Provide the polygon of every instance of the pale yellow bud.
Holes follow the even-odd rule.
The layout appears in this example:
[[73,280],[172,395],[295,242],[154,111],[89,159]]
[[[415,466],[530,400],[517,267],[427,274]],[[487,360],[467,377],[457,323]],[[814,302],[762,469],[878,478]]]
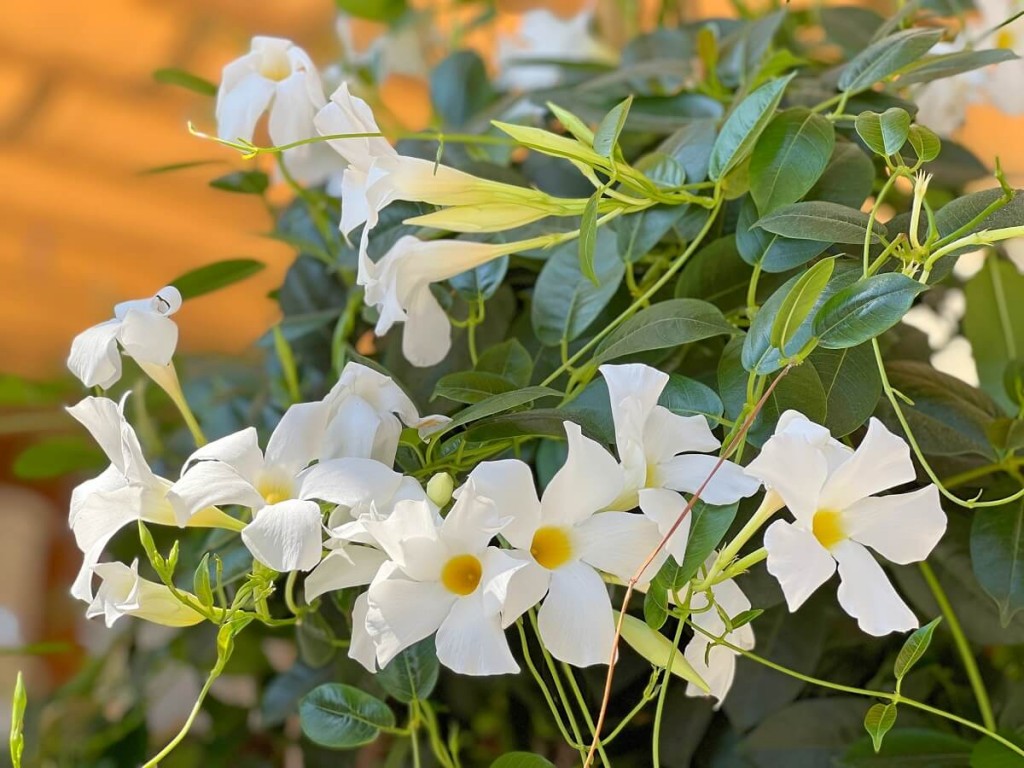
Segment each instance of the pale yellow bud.
[[454,481],[451,475],[446,472],[436,473],[428,482],[427,487],[427,494],[430,500],[438,506],[443,508],[452,498],[454,487]]

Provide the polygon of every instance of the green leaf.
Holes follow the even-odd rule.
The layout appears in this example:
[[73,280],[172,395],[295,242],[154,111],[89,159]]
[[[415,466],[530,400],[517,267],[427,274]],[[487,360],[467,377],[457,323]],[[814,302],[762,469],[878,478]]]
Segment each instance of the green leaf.
[[676,224],[687,212],[687,206],[677,206],[659,205],[619,217],[612,225],[618,236],[617,245],[622,259],[628,263],[635,263],[648,254],[673,228]]
[[835,267],[835,258],[828,258],[818,262],[800,276],[786,295],[773,322],[769,336],[769,343],[785,355],[789,354],[787,346],[801,326],[810,315],[828,284]]
[[386,23],[393,22],[405,13],[407,6],[406,0],[335,0],[335,4],[339,11],[357,18]]
[[521,752],[511,752],[500,757],[491,764],[490,768],[555,768],[554,764],[542,756],[533,753]]
[[860,113],[855,120],[855,129],[866,145],[879,155],[885,157],[893,155],[899,151],[907,141],[912,118],[904,109],[893,107],[880,114],[875,112],[865,111]]
[[930,162],[939,156],[941,149],[941,139],[931,130],[924,126],[914,124],[910,127],[908,139],[918,159],[923,163]]
[[471,404],[480,402],[492,396],[512,391],[518,388],[516,384],[497,374],[474,371],[461,371],[440,377],[435,387],[434,397],[442,397],[457,402]]
[[673,587],[679,589],[694,577],[700,568],[720,543],[735,519],[738,508],[738,502],[728,505],[709,505],[698,499],[690,512],[691,522],[684,558],[675,576]]
[[455,417],[433,436],[435,439],[457,427],[527,404],[543,397],[562,396],[561,392],[547,387],[535,386],[495,395],[479,402],[459,412]]
[[94,443],[77,435],[61,435],[42,439],[30,445],[18,455],[14,461],[12,468],[16,477],[28,480],[38,480],[58,477],[83,470],[98,470],[107,463],[103,453]]
[[602,195],[600,189],[588,200],[581,217],[578,242],[578,255],[581,273],[597,286],[598,280],[594,264],[598,227],[597,222],[598,208]]
[[620,357],[650,350],[670,348],[719,335],[730,335],[735,333],[735,328],[726,321],[720,310],[708,303],[697,299],[671,299],[642,310],[625,322],[598,345],[594,352],[593,363],[597,365]]
[[964,768],[971,753],[972,743],[954,734],[917,728],[902,728],[890,731],[881,750],[876,754],[872,740],[867,737],[849,748],[839,764],[845,768]]
[[1018,500],[1000,507],[977,509],[972,517],[970,544],[972,570],[983,588],[999,606],[1001,624],[1007,627],[1017,612],[1024,609],[1024,500]]
[[437,65],[430,74],[430,95],[435,110],[447,125],[461,126],[465,124],[495,101],[498,95],[489,81],[485,64],[478,54],[471,50],[455,51]]
[[878,703],[871,706],[865,717],[864,726],[871,738],[875,752],[879,752],[882,746],[884,737],[892,728],[895,723],[897,715],[897,705],[893,703],[885,704]]
[[898,654],[894,664],[894,674],[897,680],[901,680],[922,657],[930,645],[935,629],[941,621],[941,617],[937,617],[927,624],[917,629],[907,638]]
[[[669,613],[669,606],[668,593],[663,583],[655,578],[650,585],[644,598],[643,611],[645,623],[653,630],[657,631],[666,623]],[[663,566],[662,570],[670,566],[668,561]]]
[[218,89],[217,85],[203,78],[183,70],[175,68],[162,68],[153,72],[153,79],[160,83],[177,86],[205,96],[216,96]]
[[[981,740],[975,744],[970,756],[970,768],[1019,768],[1024,760],[1019,753],[1013,751],[1003,744],[990,737],[983,736]],[[1002,736],[1018,746],[1024,746],[1024,740],[1019,732],[1015,732],[1007,728],[1001,728],[1000,732]]]
[[[868,227],[869,215],[858,210],[834,203],[819,201],[807,201],[786,206],[760,219],[755,225],[765,230],[789,238],[820,241],[826,243],[863,244]],[[880,242],[880,237],[886,234],[885,226],[877,221],[873,223],[871,242]]]
[[926,286],[900,273],[890,273],[864,278],[837,293],[821,307],[814,319],[814,334],[819,338],[821,346],[830,349],[840,349],[859,345],[879,335],[900,321],[906,314],[916,297]]
[[598,278],[595,284],[582,273],[576,243],[567,243],[554,249],[540,273],[534,289],[531,316],[534,330],[538,339],[547,346],[558,346],[563,340],[572,341],[583,333],[608,303],[619,287],[625,272],[625,265],[618,255],[615,236],[604,227],[598,230],[595,249],[594,272]]
[[[623,618],[621,639],[654,666],[663,669],[667,666],[671,655],[671,672],[678,677],[692,683],[706,693],[711,693],[708,685],[687,661],[681,649],[673,649],[673,645],[665,636],[653,629],[645,622],[633,616],[626,614]],[[614,616],[618,621],[618,612]]]
[[326,667],[336,656],[338,648],[334,631],[322,613],[316,612],[309,612],[302,617],[296,627],[296,641],[299,657],[304,664],[313,668]]
[[610,110],[602,120],[594,134],[593,145],[595,151],[610,159],[614,157],[619,137],[625,125],[633,99],[632,94]]
[[928,82],[949,77],[966,72],[1019,58],[1012,50],[1004,48],[997,48],[988,50],[974,51],[968,50],[932,56],[923,57],[917,61],[903,68],[899,81],[901,86],[916,83]]
[[481,353],[475,367],[477,372],[495,374],[511,382],[517,387],[526,387],[529,383],[533,370],[533,360],[529,353],[518,339],[511,339],[495,346],[490,347]]
[[337,683],[327,683],[316,688],[301,700],[299,710],[302,731],[312,741],[322,746],[333,749],[352,749],[373,742],[378,736],[381,729],[389,729],[395,726],[394,714],[384,702],[354,687]]
[[251,259],[232,259],[218,262],[194,269],[180,276],[170,283],[179,290],[184,300],[192,299],[221,289],[248,278],[265,269],[265,263]]
[[897,72],[906,65],[918,60],[927,53],[942,36],[943,30],[914,28],[901,31],[880,40],[863,50],[844,67],[838,81],[839,90],[847,92],[859,92],[867,89]]
[[676,414],[684,416],[703,415],[713,423],[722,415],[724,408],[721,400],[717,393],[710,387],[700,382],[672,372],[658,400],[658,404]]
[[193,592],[199,600],[204,606],[209,607],[214,604],[214,597],[211,584],[210,569],[210,553],[206,552],[195,570],[193,578]]
[[816,200],[838,204],[858,211],[871,193],[875,174],[875,169],[872,160],[856,143],[849,141],[837,141],[828,165],[819,180],[806,196],[807,200]]
[[263,195],[269,185],[269,177],[265,173],[258,171],[235,171],[210,181],[209,185],[213,188],[234,193]]
[[725,122],[712,148],[709,163],[709,178],[714,181],[719,180],[736,167],[749,155],[758,139],[770,121],[781,99],[785,89],[794,75],[774,80],[760,87],[745,98],[736,106]]
[[[774,273],[785,272],[802,265],[824,252],[830,243],[825,242],[788,238],[767,232],[756,225],[759,216],[755,202],[748,196],[743,200],[736,225],[735,244],[741,258],[750,265],[760,265],[763,272]],[[714,242],[695,256],[680,277],[680,283],[684,280],[687,272],[691,271],[703,251],[714,246]],[[742,294],[745,302],[746,286],[749,282],[749,276],[744,282]]]
[[769,123],[754,147],[749,170],[751,194],[761,214],[767,214],[781,207],[798,201],[811,189],[827,167],[834,147],[835,135],[832,123],[820,115],[803,108],[795,108],[780,113]]
[[594,140],[594,134],[587,124],[576,115],[552,102],[547,102],[547,106],[559,121],[576,139],[585,144],[593,146]]
[[408,704],[415,700],[427,700],[437,683],[440,666],[437,658],[434,639],[428,637],[403,650],[376,675],[375,679],[390,696],[403,703]]
[[11,724],[10,728],[9,743],[10,752],[13,768],[21,768],[24,745],[24,717],[27,706],[27,696],[22,674],[20,669],[17,674],[16,681],[12,697]]
[[822,423],[836,439],[847,435],[865,423],[875,410],[882,392],[882,384],[871,344],[864,344],[850,348],[834,350],[819,347],[812,352],[807,361],[817,371],[826,399],[826,417]]
[[966,309],[963,321],[963,332],[971,344],[981,387],[1009,412],[1017,412],[1004,387],[1004,374],[1009,363],[1024,355],[1024,300],[1024,278],[1012,262],[990,254],[985,260],[983,268],[965,284]]

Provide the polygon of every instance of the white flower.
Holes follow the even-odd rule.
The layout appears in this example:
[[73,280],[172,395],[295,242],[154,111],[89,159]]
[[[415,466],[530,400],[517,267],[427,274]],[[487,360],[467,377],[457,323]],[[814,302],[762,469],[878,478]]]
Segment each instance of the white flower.
[[594,13],[588,9],[565,21],[547,9],[536,9],[523,14],[518,32],[514,35],[500,36],[498,43],[498,65],[501,72],[498,82],[504,88],[528,91],[548,88],[558,84],[560,77],[559,67],[551,64],[551,60],[579,62],[586,61],[614,63],[616,56],[610,47],[600,42],[589,31]]
[[[125,397],[118,404],[107,398],[89,397],[67,409],[68,413],[85,426],[112,463],[101,475],[77,486],[71,495],[69,523],[84,557],[82,566],[71,590],[72,596],[87,601],[92,599],[92,573],[110,539],[125,526],[139,520],[166,525],[177,525],[177,520],[167,496],[172,482],[154,474],[147,463],[135,433],[123,414]],[[218,527],[240,531],[242,523],[216,509],[208,507],[199,507],[187,523],[194,527]]]
[[349,362],[342,371],[338,381],[324,399],[328,408],[325,440],[321,452],[321,459],[350,457],[371,458],[390,466],[394,462],[403,425],[418,429],[422,437],[449,421],[447,417],[432,415],[421,418],[413,402],[391,378],[359,363]]
[[[667,534],[685,506],[677,492],[695,493],[708,478],[719,459],[704,452],[717,450],[721,446],[702,415],[681,416],[658,404],[658,400],[669,380],[668,375],[649,366],[638,364],[600,366],[600,370],[608,386],[618,452],[625,478],[623,490],[610,506],[615,509],[631,509],[639,504],[643,512],[656,522],[663,536]],[[701,492],[700,499],[711,505],[730,504],[755,493],[760,485],[735,464],[726,460]],[[668,543],[665,551],[682,563],[690,523],[688,515]]]
[[866,633],[877,636],[918,627],[918,620],[896,592],[883,570],[865,547],[869,547],[893,563],[905,564],[924,560],[943,535],[947,523],[934,485],[916,491],[877,497],[873,494],[910,482],[916,477],[907,443],[887,430],[877,419],[872,419],[862,443],[855,452],[832,438],[828,431],[793,410],[782,415],[774,435],[765,443],[761,453],[746,469],[779,496],[796,519],[794,523],[777,520],[766,530],[767,569],[779,581],[791,612],[797,608],[838,569],[841,582],[838,591],[839,603]]
[[[319,74],[307,53],[286,39],[258,36],[253,38],[250,52],[225,66],[217,96],[216,113],[219,138],[230,141],[240,140],[251,141],[258,121],[264,112],[269,111],[268,132],[275,147],[317,136],[312,119],[326,102]],[[342,168],[337,156],[318,142],[286,150],[284,156],[289,171],[297,178],[308,183],[318,183]]]
[[103,615],[107,626],[111,627],[121,616],[128,615],[161,625],[176,627],[191,626],[203,621],[203,616],[179,601],[165,585],[140,578],[137,559],[130,567],[120,562],[101,563],[92,567],[92,571],[101,578],[101,583],[86,613],[87,618]]
[[324,434],[326,409],[325,403],[302,403],[289,407],[271,436],[265,453],[260,450],[256,430],[249,428],[217,440],[199,449],[189,458],[181,477],[169,494],[180,523],[189,520],[194,511],[217,504],[241,504],[254,511],[255,518],[242,532],[242,539],[257,560],[276,571],[310,570],[319,563],[322,549],[322,514],[316,499],[351,507],[370,499],[389,499],[402,483],[402,476],[383,464],[367,459],[337,459],[306,468],[319,454]]
[[[731,619],[751,609],[751,603],[733,579],[728,579],[714,585],[711,589],[716,607],[709,607],[708,595],[702,592],[693,595],[690,600],[690,621],[710,634],[744,650],[752,650],[755,644],[753,627],[748,623],[728,633],[719,610]],[[712,641],[698,630],[683,651],[685,658],[709,686],[712,694],[718,701],[716,709],[721,705],[733,683],[737,653],[722,645],[713,646],[708,654],[708,647]],[[688,683],[686,695],[696,697],[705,696],[704,692],[692,683]],[[705,563],[705,569],[711,569],[718,553],[712,553]]]
[[518,459],[481,463],[469,474],[478,492],[494,501],[499,514],[512,520],[501,532],[526,565],[512,577],[503,618],[506,627],[544,598],[538,617],[541,639],[556,658],[581,667],[610,661],[615,629],[609,594],[598,569],[626,581],[661,540],[656,525],[642,515],[625,512],[601,512],[622,492],[622,468],[604,448],[582,435],[579,425],[565,422],[569,451],[565,465],[554,475],[539,501],[529,467]]
[[391,559],[381,567],[367,593],[365,625],[375,646],[377,662],[383,667],[404,649],[436,632],[435,642],[439,661],[456,672],[472,675],[516,673],[519,669],[508,647],[501,620],[511,575],[524,564],[488,543],[503,526],[491,501],[479,495],[469,482],[444,520],[439,525],[434,511],[425,502],[401,502],[389,519],[367,526]]
[[458,240],[422,241],[412,236],[403,236],[376,264],[368,259],[360,270],[359,283],[365,286],[365,302],[378,308],[380,314],[375,331],[379,336],[384,334],[397,322],[405,323],[402,347],[404,356],[413,365],[427,367],[439,363],[451,349],[451,325],[447,315],[431,291],[430,284],[450,278],[488,262],[508,252],[507,246]]
[[106,390],[119,380],[122,372],[122,365],[118,345],[128,355],[140,363],[151,363],[160,367],[169,364],[174,353],[178,337],[177,325],[168,317],[179,310],[183,300],[177,288],[167,285],[151,298],[119,303],[114,308],[114,319],[103,322],[80,333],[73,341],[67,364],[72,373],[87,387],[98,386]]

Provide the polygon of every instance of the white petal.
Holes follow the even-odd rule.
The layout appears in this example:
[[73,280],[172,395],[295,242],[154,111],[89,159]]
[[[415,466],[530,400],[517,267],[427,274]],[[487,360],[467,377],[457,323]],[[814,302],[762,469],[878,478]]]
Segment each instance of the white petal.
[[519,668],[511,652],[502,627],[499,613],[486,610],[484,597],[478,592],[457,600],[438,629],[435,641],[438,658],[441,664],[458,673],[476,676],[517,673]]
[[366,621],[368,610],[368,595],[364,592],[357,597],[353,605],[352,614],[352,631],[349,648],[348,656],[359,663],[372,674],[377,672],[376,651],[372,638],[367,630]]
[[745,472],[763,482],[767,487],[776,491],[796,518],[809,526],[818,507],[819,496],[828,472],[828,463],[822,448],[799,435],[777,432],[765,443],[760,454],[746,466]]
[[[614,575],[623,580],[629,580],[658,545],[662,537],[657,524],[643,515],[629,512],[599,512],[576,526],[573,532],[579,558],[598,569]],[[655,574],[660,563],[654,563],[645,571],[649,577]]]
[[[329,420],[320,459],[328,459],[352,457],[365,458],[374,457],[374,447],[378,433],[382,425],[382,417],[372,405],[361,397],[353,396],[346,398],[336,406],[335,415]],[[393,464],[394,454],[388,457],[377,459],[387,464]]]
[[426,502],[402,501],[395,505],[393,513],[382,521],[367,520],[364,526],[387,554],[406,575],[415,579],[427,581],[437,581],[449,553],[440,538],[437,516]]
[[379,506],[385,505],[397,492],[403,480],[403,476],[381,463],[367,458],[345,458],[320,462],[302,473],[299,478],[300,497],[307,499],[319,499],[335,504],[351,507],[372,502]]
[[872,418],[863,441],[851,457],[832,472],[822,489],[820,503],[821,507],[836,510],[843,510],[860,500],[879,492],[912,481],[916,475],[908,445],[903,439],[889,431],[878,419]]
[[764,545],[768,552],[767,569],[778,581],[783,591],[790,611],[796,611],[808,597],[830,578],[835,571],[836,566],[832,556],[818,541],[811,532],[782,520],[776,520],[765,530]]
[[[715,709],[720,707],[732,685],[734,680],[737,654],[724,646],[718,646],[711,648],[705,664],[705,657],[711,641],[698,632],[686,646],[683,653],[686,659],[697,673],[709,686],[712,695],[717,701]],[[686,695],[692,697],[706,697],[705,693],[691,682],[687,682]]]
[[[480,462],[469,475],[480,495],[492,499],[498,518],[512,518],[501,532],[512,546],[526,550],[531,546],[533,535],[541,523],[541,510],[532,473],[528,465],[516,459]],[[454,494],[459,495],[463,489],[458,489]]]
[[185,462],[183,476],[193,463],[201,461],[220,461],[235,469],[240,476],[254,485],[264,466],[264,459],[258,443],[258,436],[255,428],[249,427],[211,442],[195,451]]
[[[667,535],[679,518],[686,506],[686,501],[677,492],[664,489],[644,489],[639,492],[640,510],[655,523],[661,536]],[[691,515],[687,514],[664,547],[665,552],[681,564],[684,560],[692,520]]]
[[440,531],[441,538],[451,553],[468,553],[473,554],[481,552],[502,527],[502,522],[498,516],[493,502],[479,493],[470,479],[463,487],[457,500],[445,518]]
[[199,511],[209,507],[224,504],[237,504],[257,509],[265,505],[265,500],[249,481],[241,476],[234,468],[227,464],[215,461],[202,461],[189,468],[179,480],[175,482],[167,494],[167,498],[174,510],[178,525],[183,526]]
[[152,363],[158,365],[167,365],[172,359],[178,339],[178,329],[176,323],[167,317],[152,311],[140,311],[132,309],[126,313],[121,323],[118,338],[126,354],[141,363]]
[[513,573],[509,581],[502,614],[504,627],[508,627],[531,608],[538,604],[547,593],[552,573],[535,562],[528,553],[516,550],[510,553],[511,557],[521,560],[525,565]]
[[579,426],[571,422],[564,422],[568,443],[568,453],[566,461],[550,481],[541,499],[542,519],[545,524],[573,525],[585,519],[598,510],[605,508],[616,499],[623,487],[623,470],[611,455],[595,441],[583,436]]
[[294,404],[288,408],[269,439],[265,455],[267,465],[281,467],[294,476],[319,456],[325,433],[328,408],[324,402]]
[[231,141],[239,139],[251,141],[257,121],[267,108],[274,94],[275,84],[255,71],[241,78],[230,90],[221,89],[218,94],[216,113],[219,137]]
[[918,627],[918,620],[895,590],[882,568],[865,547],[847,539],[834,546],[832,551],[839,564],[840,585],[838,591],[839,603],[848,614],[856,619],[861,630],[873,636],[882,636],[892,632],[904,632]]
[[645,442],[648,421],[669,378],[667,374],[649,366],[640,364],[604,365],[599,369],[607,384],[615,432],[617,450],[627,476],[626,483],[629,487],[643,488],[646,473]]
[[116,320],[111,320],[86,329],[73,340],[67,363],[68,369],[87,387],[99,386],[104,389],[109,388],[120,379],[122,371],[121,357],[117,346],[116,339],[121,323]]
[[316,132],[313,122],[314,115],[326,102],[321,90],[318,99],[311,95],[310,87],[317,88],[309,72],[294,71],[290,76],[276,83],[273,103],[270,108],[268,123],[268,132],[272,141],[276,145],[288,144],[315,136]]
[[645,437],[649,462],[658,463],[680,453],[697,452],[702,453],[716,451],[720,446],[720,441],[713,434],[705,418],[699,415],[683,416],[676,414],[661,406],[657,406],[648,421]]
[[81,501],[73,530],[77,544],[83,555],[83,563],[71,589],[71,594],[78,599],[87,601],[93,598],[92,581],[93,566],[98,563],[108,542],[124,527],[141,519],[141,491],[137,488],[124,487],[115,491],[92,494]]
[[939,541],[946,530],[947,518],[941,506],[937,488],[932,484],[925,488],[909,493],[867,498],[856,503],[843,513],[843,524],[850,539],[870,547],[894,563],[906,564],[925,560]]
[[112,492],[126,487],[127,483],[122,472],[112,464],[98,476],[81,483],[72,490],[69,506],[68,524],[73,529],[81,511],[90,497],[94,494]]
[[352,545],[332,550],[307,577],[304,584],[304,592],[307,603],[328,592],[369,584],[387,558],[384,553],[371,547]]
[[596,571],[588,565],[577,561],[564,566],[552,572],[549,592],[538,614],[540,634],[545,645],[555,658],[580,667],[609,663],[614,643],[615,621],[606,585]]
[[419,367],[429,367],[440,363],[447,355],[451,347],[451,324],[447,315],[431,292],[427,283],[410,292],[406,299],[407,304],[404,308],[408,315],[403,331],[402,347],[405,358],[413,365]]
[[720,457],[702,454],[683,454],[672,458],[658,465],[653,474],[658,486],[694,495],[711,475],[710,480],[700,493],[700,499],[709,504],[716,505],[727,505],[754,494],[760,487],[760,482],[744,472],[744,468],[726,459],[711,477]]
[[[324,136],[363,133],[379,133],[380,131],[370,108],[363,99],[351,95],[347,82],[342,82],[336,91],[331,94],[330,101],[315,117],[315,124],[319,133]],[[328,143],[352,165],[359,168],[364,168],[376,157],[397,154],[394,148],[382,137],[332,139]]]
[[432,634],[439,628],[458,598],[437,582],[422,582],[391,576],[384,565],[368,591],[368,610],[366,622],[367,629],[375,644],[378,664],[383,667],[404,649]]
[[66,408],[67,412],[87,429],[111,463],[121,472],[122,476],[127,474],[122,435],[124,419],[119,404],[108,398],[91,396],[85,398],[73,406]]
[[249,550],[258,561],[277,572],[308,571],[319,563],[322,550],[321,511],[316,503],[298,500],[290,500],[266,506],[258,511],[254,520],[242,532],[242,539]]

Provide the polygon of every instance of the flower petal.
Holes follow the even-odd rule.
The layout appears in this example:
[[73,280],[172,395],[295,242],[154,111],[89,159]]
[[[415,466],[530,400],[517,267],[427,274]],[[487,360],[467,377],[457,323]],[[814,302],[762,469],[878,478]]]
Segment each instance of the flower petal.
[[[574,528],[574,542],[579,550],[578,555],[581,560],[624,581],[629,580],[658,545],[662,536],[656,523],[643,515],[629,512],[600,512],[585,520]],[[652,563],[645,573],[651,578],[657,571],[658,563]]]
[[326,427],[328,407],[322,402],[292,404],[286,411],[269,439],[265,453],[266,465],[282,468],[292,475],[296,475],[312,461],[319,457]]
[[597,571],[585,564],[576,560],[552,572],[549,592],[538,614],[540,635],[545,645],[555,658],[580,667],[609,663],[614,643],[615,621],[607,588]]
[[[806,525],[810,525],[812,519],[819,506],[819,496],[828,472],[828,462],[822,449],[817,445],[798,435],[787,432],[775,433],[764,445],[760,454],[746,466],[745,472],[763,482],[767,487],[776,491],[794,516]],[[793,471],[796,466],[800,471]]]
[[867,498],[857,502],[844,512],[843,521],[848,536],[855,541],[870,547],[893,563],[906,564],[925,560],[946,531],[947,519],[940,502],[938,489],[932,484],[925,488],[909,493]]
[[613,457],[599,444],[583,435],[580,427],[572,422],[564,422],[568,443],[568,452],[566,462],[550,481],[541,500],[541,515],[543,524],[573,525],[584,520],[595,512],[606,507],[617,498],[623,487],[623,470]]
[[468,480],[461,490],[457,500],[443,521],[440,532],[441,538],[452,554],[466,553],[473,554],[481,552],[502,527],[502,522],[498,516],[494,503],[477,491],[472,480]]
[[[692,494],[697,492],[715,469],[719,461],[718,456],[692,453],[673,457],[656,466],[653,476],[659,486],[673,490]],[[700,493],[700,499],[709,504],[716,505],[730,504],[752,495],[760,488],[760,481],[745,473],[742,467],[726,459],[720,466]]]
[[252,72],[238,80],[230,89],[221,88],[218,94],[216,113],[219,137],[229,141],[244,140],[251,141],[257,121],[266,110],[274,94],[275,88],[274,83],[256,72]]
[[257,509],[265,505],[265,500],[249,481],[243,477],[230,465],[215,461],[202,461],[191,466],[180,479],[173,484],[167,494],[167,498],[173,509],[179,526],[185,526],[194,514],[205,508],[222,504],[237,504]]
[[299,495],[305,499],[317,499],[344,506],[351,507],[372,502],[379,507],[386,505],[398,490],[403,480],[403,476],[380,462],[366,458],[344,458],[318,462],[299,476]]
[[365,591],[357,597],[353,604],[352,613],[352,631],[349,648],[348,656],[359,663],[372,674],[377,673],[376,650],[372,638],[367,630],[366,622],[368,610],[368,596]]
[[242,532],[241,536],[246,546],[258,561],[277,572],[308,571],[315,567],[320,561],[322,546],[321,512],[316,502],[289,500],[265,506],[256,513],[256,517]]
[[256,429],[249,427],[213,441],[195,451],[186,461],[182,474],[186,474],[194,463],[202,461],[219,461],[235,469],[240,476],[254,485],[264,465],[263,454],[259,447]]
[[[660,488],[641,490],[639,494],[640,510],[657,525],[658,531],[662,537],[668,534],[679,518],[686,506],[686,502],[678,492]],[[682,520],[664,547],[665,552],[681,564],[684,560],[692,520],[688,513]]]
[[707,420],[702,415],[683,416],[675,413],[661,406],[657,406],[648,421],[645,438],[648,461],[652,463],[659,463],[677,454],[694,452],[701,453],[716,451],[722,445],[712,432]]
[[426,501],[401,501],[395,505],[393,513],[384,520],[366,520],[364,524],[366,529],[403,573],[412,578],[425,581],[435,581],[439,579],[441,570],[449,554],[440,537],[437,516]]
[[839,603],[848,614],[856,619],[861,630],[873,636],[883,636],[889,633],[908,631],[919,626],[918,620],[895,590],[882,568],[865,547],[851,540],[846,540],[834,546],[832,551],[839,565],[840,585],[838,589]]
[[626,485],[638,489],[643,487],[647,472],[645,447],[646,431],[649,419],[657,404],[658,399],[669,379],[668,375],[652,367],[641,364],[602,365],[599,369],[607,385],[614,426],[617,451],[626,475]]
[[[354,396],[346,398],[335,406],[336,410],[327,425],[324,443],[321,450],[321,460],[352,457],[367,458],[376,458],[386,464],[394,464],[394,453],[388,458],[375,456],[374,447],[382,426],[382,417],[373,406],[361,397]],[[397,435],[394,446],[397,450]],[[394,416],[389,417],[397,422]]]
[[507,628],[531,608],[538,604],[544,597],[548,590],[552,573],[536,563],[528,553],[516,550],[508,555],[526,564],[512,574],[507,587],[502,614],[503,626]]
[[768,552],[767,569],[778,581],[783,591],[790,611],[796,611],[806,600],[815,591],[831,577],[836,568],[834,559],[810,532],[785,521],[777,520],[765,530],[764,545]]
[[307,603],[328,592],[371,583],[382,564],[387,560],[387,556],[381,551],[371,547],[352,545],[333,549],[313,570],[305,579],[304,592]]
[[174,354],[178,338],[178,328],[176,323],[169,318],[156,312],[130,309],[121,322],[118,338],[126,354],[141,363],[151,363],[162,366],[169,364]]
[[[511,518],[502,531],[503,535],[512,546],[525,550],[530,548],[534,533],[541,523],[541,506],[538,498],[532,473],[529,466],[520,460],[508,459],[504,460],[480,462],[470,473],[469,478],[474,484],[478,493],[493,501],[498,518]],[[462,493],[462,488],[455,491],[456,497]]]
[[415,581],[396,575],[397,571],[384,564],[368,591],[368,610],[366,620],[366,627],[375,644],[378,664],[385,666],[401,651],[433,633],[439,628],[458,598],[436,581]]
[[479,591],[457,600],[440,626],[435,639],[437,654],[440,663],[458,673],[475,676],[518,673],[519,668],[511,652],[502,627],[499,612],[487,610],[484,597]]
[[[710,688],[710,695],[716,699],[715,711],[721,706],[733,683],[735,675],[737,654],[728,648],[719,645],[707,650],[711,642],[707,637],[697,632],[684,649],[684,656],[691,666]],[[708,695],[692,682],[687,682],[686,696],[700,698]]]
[[405,307],[408,316],[403,329],[402,345],[403,355],[413,365],[419,367],[429,367],[440,363],[447,355],[451,347],[451,324],[449,318],[432,293],[428,284],[423,284],[410,291],[405,298]]
[[89,328],[77,335],[73,341],[67,362],[68,369],[87,387],[99,386],[103,389],[109,388],[120,379],[122,371],[122,363],[116,340],[120,327],[120,321],[110,320]]
[[831,473],[821,492],[820,507],[842,511],[859,500],[910,481],[916,476],[908,444],[900,437],[892,433],[877,418],[872,418],[865,436],[853,455]]

